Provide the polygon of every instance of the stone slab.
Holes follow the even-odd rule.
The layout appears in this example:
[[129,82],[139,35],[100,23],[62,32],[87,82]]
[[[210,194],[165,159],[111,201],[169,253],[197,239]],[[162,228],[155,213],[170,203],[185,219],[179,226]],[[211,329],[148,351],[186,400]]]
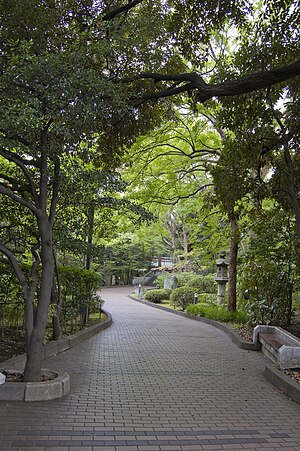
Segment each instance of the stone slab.
[[278,352],[278,356],[277,361],[280,369],[299,368],[300,366],[300,347],[283,345],[279,350]]

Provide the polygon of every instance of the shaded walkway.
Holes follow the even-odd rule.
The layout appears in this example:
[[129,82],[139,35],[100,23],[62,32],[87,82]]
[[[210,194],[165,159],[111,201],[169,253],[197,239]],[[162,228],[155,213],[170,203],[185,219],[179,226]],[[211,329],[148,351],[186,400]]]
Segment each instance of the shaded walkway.
[[108,450],[118,451],[197,450],[207,449],[218,450],[300,450],[300,408],[263,378],[262,374],[266,360],[261,353],[240,350],[233,344],[228,336],[214,327],[134,302],[128,298],[129,287],[103,288],[102,297],[106,300],[104,308],[112,313],[114,323],[110,328],[70,350],[47,360],[44,366],[53,369],[62,368],[69,372],[71,377],[71,393],[63,399],[40,403],[0,402],[0,450],[17,450],[85,451]]

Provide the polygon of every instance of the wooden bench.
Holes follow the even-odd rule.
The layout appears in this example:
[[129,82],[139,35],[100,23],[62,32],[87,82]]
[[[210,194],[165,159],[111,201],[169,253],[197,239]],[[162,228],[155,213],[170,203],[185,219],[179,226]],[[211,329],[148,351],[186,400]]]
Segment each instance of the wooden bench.
[[260,343],[262,352],[282,369],[295,368],[300,368],[300,340],[296,337],[280,327],[261,325],[255,327],[253,335],[253,339],[254,343]]

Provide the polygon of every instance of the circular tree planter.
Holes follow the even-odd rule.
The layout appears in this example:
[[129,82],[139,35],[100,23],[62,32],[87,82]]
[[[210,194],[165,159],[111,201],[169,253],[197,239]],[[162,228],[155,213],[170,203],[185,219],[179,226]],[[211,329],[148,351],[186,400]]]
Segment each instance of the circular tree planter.
[[[0,400],[23,401],[35,401],[50,400],[62,397],[69,393],[70,389],[70,381],[69,374],[65,372],[57,372],[47,369],[42,369],[42,374],[47,380],[39,382],[6,382],[0,385]],[[4,370],[10,373],[22,373],[22,370],[12,369],[6,369]]]

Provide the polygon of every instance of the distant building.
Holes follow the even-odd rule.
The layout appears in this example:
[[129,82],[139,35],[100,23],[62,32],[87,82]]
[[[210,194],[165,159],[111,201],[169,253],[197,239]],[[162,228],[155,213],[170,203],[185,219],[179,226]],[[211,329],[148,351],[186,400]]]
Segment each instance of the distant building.
[[173,268],[174,262],[173,258],[171,257],[161,256],[163,257],[156,257],[152,259],[151,263],[151,267],[154,268]]

